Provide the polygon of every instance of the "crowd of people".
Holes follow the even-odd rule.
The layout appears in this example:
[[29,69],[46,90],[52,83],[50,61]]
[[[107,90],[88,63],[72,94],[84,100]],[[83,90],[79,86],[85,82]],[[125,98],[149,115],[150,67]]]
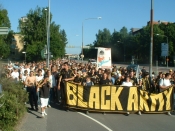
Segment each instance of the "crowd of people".
[[96,64],[86,63],[79,63],[75,61],[68,61],[59,59],[57,60],[51,60],[48,68],[45,61],[35,62],[27,62],[29,63],[21,62],[23,63],[17,62],[13,63],[9,62],[8,64],[4,66],[4,77],[20,82],[24,85],[24,89],[28,92],[29,96],[29,102],[32,110],[38,111],[38,100],[41,104],[41,108],[42,116],[43,117],[48,114],[44,111],[47,107],[51,107],[51,103],[57,103],[60,105],[65,105],[65,84],[68,80],[76,84],[85,86],[102,85],[118,85],[126,87],[130,87],[135,86],[143,90],[147,91],[151,93],[157,93],[161,92],[165,90],[174,84],[175,80],[175,72],[171,68],[167,73],[161,72],[156,76],[153,72],[150,80],[149,74],[144,67],[138,72],[133,69],[127,70],[127,67],[118,67],[114,65],[109,69],[97,68]]

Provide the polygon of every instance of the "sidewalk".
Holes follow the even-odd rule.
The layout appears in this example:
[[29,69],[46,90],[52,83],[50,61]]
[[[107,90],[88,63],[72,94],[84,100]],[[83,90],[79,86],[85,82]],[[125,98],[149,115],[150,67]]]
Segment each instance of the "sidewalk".
[[[47,127],[46,129],[47,125],[47,115],[45,118],[41,118],[41,109],[39,106],[39,111],[37,112],[38,111],[34,111],[28,110],[26,114],[19,125],[18,124],[17,131],[46,131]],[[29,105],[26,106],[29,107]],[[47,112],[47,109],[46,110]]]

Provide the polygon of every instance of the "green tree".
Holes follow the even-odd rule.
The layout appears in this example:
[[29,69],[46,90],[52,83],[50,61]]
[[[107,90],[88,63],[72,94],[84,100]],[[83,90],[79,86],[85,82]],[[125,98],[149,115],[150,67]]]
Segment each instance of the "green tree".
[[164,42],[166,42],[166,37],[168,37],[169,51],[169,55],[175,55],[175,47],[173,43],[175,43],[175,24],[173,23],[169,23],[166,25],[162,23],[162,24],[159,25],[159,28],[165,32],[161,35],[164,35]]
[[[19,25],[20,33],[22,34],[22,38],[27,44],[26,48],[27,56],[27,60],[29,61],[36,60],[40,60],[42,59],[40,53],[40,52],[47,44],[47,34],[46,23],[48,14],[44,8],[43,8],[38,7],[34,10],[31,9],[27,15],[25,21],[19,20]],[[66,34],[64,30],[60,30],[60,26],[56,24],[54,23],[56,22],[51,22],[50,27],[50,52],[53,54],[54,58],[57,58],[65,54],[65,46],[67,43]],[[52,13],[50,19],[51,17],[50,21],[52,21]]]
[[96,40],[94,42],[94,46],[97,47],[109,47],[111,40],[111,34],[109,30],[105,28],[104,27],[103,31],[99,30],[98,33],[97,35],[96,33]]
[[[10,45],[12,41],[13,36],[13,32],[11,31],[7,34],[9,35],[0,35],[0,58],[7,58],[9,56],[10,52]],[[11,27],[10,22],[8,15],[8,11],[7,10],[2,8],[2,6],[0,6],[0,27],[6,27],[10,28]]]
[[112,53],[112,59],[115,61],[120,61],[122,57],[121,55],[123,52],[122,48],[123,50],[122,45],[123,43],[121,41],[121,35],[119,31],[118,33],[115,29],[111,36],[111,40],[110,44],[111,42],[110,46]]
[[123,29],[120,30],[121,37],[124,38],[128,36],[128,31],[126,27],[125,26],[121,28]]

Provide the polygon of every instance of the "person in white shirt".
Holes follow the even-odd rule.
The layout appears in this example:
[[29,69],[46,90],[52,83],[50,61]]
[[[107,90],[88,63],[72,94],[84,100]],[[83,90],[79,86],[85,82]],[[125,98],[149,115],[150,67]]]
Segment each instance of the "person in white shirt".
[[55,94],[54,90],[56,87],[56,81],[54,75],[52,75],[50,69],[49,71],[48,69],[47,74],[49,78],[50,86],[49,96],[48,107],[52,107],[50,105],[51,101],[55,100],[54,99],[54,92]]
[[25,68],[22,68],[20,73],[24,75],[24,71],[27,70],[28,72],[28,76],[30,72],[30,70],[27,65],[27,64],[23,67]]
[[19,73],[17,69],[15,67],[13,71],[11,74],[12,79],[19,81]]
[[122,84],[122,86],[127,86],[128,87],[133,86],[132,82],[130,82],[130,77],[128,75],[126,78],[126,82],[125,80]]
[[41,69],[42,70],[42,74],[44,77],[45,72],[42,68],[42,66],[40,65],[38,65],[38,70]]
[[42,79],[43,81],[44,76],[42,74],[42,70],[40,68],[38,71],[38,75],[36,77],[37,82],[41,81]]
[[165,78],[160,79],[159,85],[160,89],[160,93],[161,92],[169,88],[170,85],[171,87],[170,77],[171,79],[171,74],[170,73],[166,73],[165,76]]
[[43,82],[44,76],[42,74],[42,70],[40,68],[38,71],[38,75],[36,75],[36,80],[38,84],[37,87],[37,93],[36,92],[38,100],[38,104],[40,104],[40,88],[38,88],[38,85],[39,87],[42,82]]
[[[126,82],[125,80],[122,84],[122,86],[130,87],[133,86],[132,82],[130,82],[130,77],[128,76],[126,76]],[[128,112],[126,113],[127,117],[130,113]]]
[[8,70],[12,71],[13,69],[12,65],[9,65],[8,68]]
[[[170,77],[171,79],[171,74],[170,73],[166,73],[165,76],[165,78],[161,78],[159,84],[160,92],[161,92],[167,89],[171,86]],[[171,115],[170,111],[166,113],[169,115]]]
[[24,74],[25,75],[19,74],[22,75],[21,81],[24,85],[25,91],[26,89],[25,81],[28,75],[28,71],[26,70],[25,69]]

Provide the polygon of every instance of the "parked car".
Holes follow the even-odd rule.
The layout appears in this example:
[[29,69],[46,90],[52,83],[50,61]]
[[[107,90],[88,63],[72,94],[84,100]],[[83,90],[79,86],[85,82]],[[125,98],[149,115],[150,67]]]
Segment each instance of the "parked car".
[[[132,70],[137,71],[137,68],[140,66],[138,65],[132,64],[127,66],[127,71],[130,71],[132,68]],[[140,67],[139,69],[139,73],[141,71]]]
[[94,59],[89,59],[89,61],[88,62],[92,64],[97,64],[97,61]]

